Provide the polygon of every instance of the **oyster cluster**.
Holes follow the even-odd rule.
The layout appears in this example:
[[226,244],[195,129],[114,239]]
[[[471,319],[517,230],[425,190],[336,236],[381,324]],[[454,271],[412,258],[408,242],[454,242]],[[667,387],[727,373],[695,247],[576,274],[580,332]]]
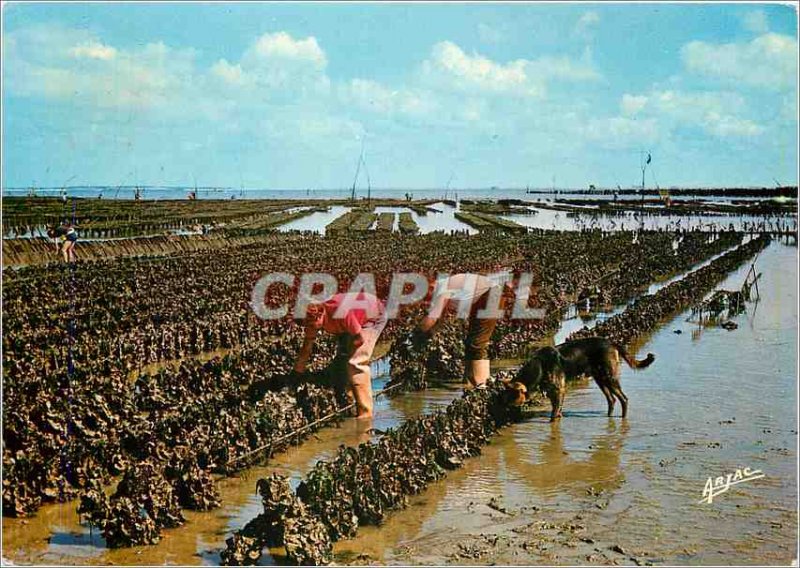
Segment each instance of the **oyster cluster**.
[[688,308],[700,299],[728,274],[768,245],[771,239],[767,234],[753,239],[716,259],[709,264],[668,285],[655,293],[642,296],[623,312],[600,323],[591,329],[585,327],[570,335],[569,339],[578,339],[591,336],[602,336],[622,345],[628,344],[633,338],[656,328],[667,316]]
[[495,382],[486,389],[470,391],[443,409],[428,415],[408,420],[374,441],[362,443],[357,448],[342,446],[332,460],[318,462],[292,494],[286,480],[277,476],[259,480],[257,487],[263,498],[265,511],[229,539],[221,557],[224,564],[233,565],[255,563],[263,546],[284,545],[289,561],[296,564],[325,564],[331,560],[331,543],[355,535],[360,525],[380,525],[391,511],[406,507],[408,496],[422,492],[429,483],[443,477],[447,471],[460,467],[467,458],[479,455],[482,448],[500,428],[516,419],[518,411],[503,402],[505,387]]

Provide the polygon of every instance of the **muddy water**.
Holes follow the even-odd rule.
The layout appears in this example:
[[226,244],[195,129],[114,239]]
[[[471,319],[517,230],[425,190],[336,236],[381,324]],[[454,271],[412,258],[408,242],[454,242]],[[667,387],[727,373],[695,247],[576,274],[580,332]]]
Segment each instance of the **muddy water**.
[[[337,562],[521,564],[571,564],[651,562],[655,564],[787,563],[796,556],[796,435],[797,249],[775,243],[759,256],[761,301],[736,319],[740,329],[730,332],[715,327],[700,331],[681,314],[643,342],[639,353],[654,352],[658,358],[651,368],[635,373],[623,367],[622,385],[632,404],[626,420],[605,417],[605,401],[598,388],[584,382],[568,393],[563,421],[550,425],[546,412],[505,430],[477,457],[412,499],[408,509],[391,514],[382,528],[362,527],[356,539],[336,544]],[[249,469],[247,476],[219,481],[224,507],[208,513],[186,513],[187,525],[167,531],[159,545],[118,550],[106,550],[102,538],[79,524],[74,503],[43,508],[34,519],[3,519],[4,556],[15,562],[73,564],[215,564],[226,537],[261,511],[254,481],[276,469],[297,481],[318,460],[331,457],[339,444],[356,444],[401,421],[448,403],[460,390],[433,389],[388,400],[379,398],[373,425],[361,425],[350,419],[337,428],[324,429],[298,447],[274,457],[269,466]],[[709,504],[699,504],[706,480],[745,467],[762,470],[766,477],[734,486]],[[747,265],[722,283],[729,290],[742,285]],[[264,564],[281,562],[280,550],[262,560]]]

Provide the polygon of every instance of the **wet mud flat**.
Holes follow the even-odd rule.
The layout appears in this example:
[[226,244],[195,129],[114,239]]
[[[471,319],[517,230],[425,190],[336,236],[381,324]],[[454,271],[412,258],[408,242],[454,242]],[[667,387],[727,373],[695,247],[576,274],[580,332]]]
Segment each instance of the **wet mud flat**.
[[[698,332],[682,315],[644,341],[645,348],[658,356],[656,364],[639,374],[623,369],[623,386],[632,403],[629,419],[606,418],[603,397],[594,385],[585,384],[568,393],[563,421],[550,426],[546,412],[500,433],[481,455],[413,499],[409,509],[391,514],[382,527],[364,527],[355,539],[336,543],[337,563],[435,564],[714,563],[786,563],[797,554],[792,546],[797,518],[791,505],[796,499],[794,468],[797,423],[795,418],[796,250],[775,243],[758,258],[762,302],[737,320],[741,327],[733,333],[715,327]],[[221,481],[224,507],[216,512],[187,514],[188,525],[167,532],[158,546],[108,551],[100,537],[78,524],[74,504],[44,508],[31,520],[4,519],[6,555],[18,562],[81,564],[217,564],[225,538],[257,514],[260,504],[254,481],[276,471],[296,480],[319,459],[328,459],[341,443],[352,445],[376,434],[349,421],[339,428],[320,431],[312,440],[275,458],[268,467],[250,469],[245,477]],[[446,403],[459,394],[458,390],[433,389],[380,403],[373,429],[381,430]],[[767,477],[732,488],[709,505],[699,505],[706,477],[731,473],[742,466],[762,470]],[[728,289],[740,286],[747,265],[721,284]],[[266,563],[282,561],[279,553],[262,559]]]

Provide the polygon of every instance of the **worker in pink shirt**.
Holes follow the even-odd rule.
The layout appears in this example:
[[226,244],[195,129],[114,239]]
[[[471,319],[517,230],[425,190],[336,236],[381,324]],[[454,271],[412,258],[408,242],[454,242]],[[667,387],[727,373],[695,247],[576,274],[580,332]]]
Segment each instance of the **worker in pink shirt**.
[[345,350],[348,357],[348,374],[352,395],[356,402],[358,419],[372,417],[373,405],[370,366],[370,360],[379,337],[387,322],[384,303],[373,295],[365,292],[356,293],[338,293],[323,303],[309,305],[305,321],[305,339],[294,366],[294,373],[303,374],[320,328],[338,337],[340,348]]

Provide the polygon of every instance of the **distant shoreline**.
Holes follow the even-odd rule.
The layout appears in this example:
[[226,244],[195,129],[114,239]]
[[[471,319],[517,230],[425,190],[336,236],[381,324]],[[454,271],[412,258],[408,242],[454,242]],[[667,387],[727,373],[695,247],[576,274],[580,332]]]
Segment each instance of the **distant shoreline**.
[[[355,188],[356,200],[373,199],[403,199],[409,194],[413,200],[473,199],[482,200],[493,200],[513,198],[524,199],[528,196],[581,196],[611,199],[615,197],[648,196],[658,197],[664,194],[673,197],[772,198],[779,197],[797,199],[798,186],[769,187],[741,187],[646,189],[629,188],[623,189],[606,188],[586,189],[466,188],[397,189]],[[161,200],[186,200],[191,192],[195,192],[198,200],[266,199],[295,200],[342,200],[351,198],[352,188],[329,189],[254,189],[210,187],[123,186],[68,186],[61,188],[33,188],[35,199],[59,199],[64,191],[69,198],[86,199],[96,199],[101,195],[103,199],[116,200],[132,200],[138,188],[142,201]],[[4,188],[2,196],[7,199],[30,198],[31,188]]]

